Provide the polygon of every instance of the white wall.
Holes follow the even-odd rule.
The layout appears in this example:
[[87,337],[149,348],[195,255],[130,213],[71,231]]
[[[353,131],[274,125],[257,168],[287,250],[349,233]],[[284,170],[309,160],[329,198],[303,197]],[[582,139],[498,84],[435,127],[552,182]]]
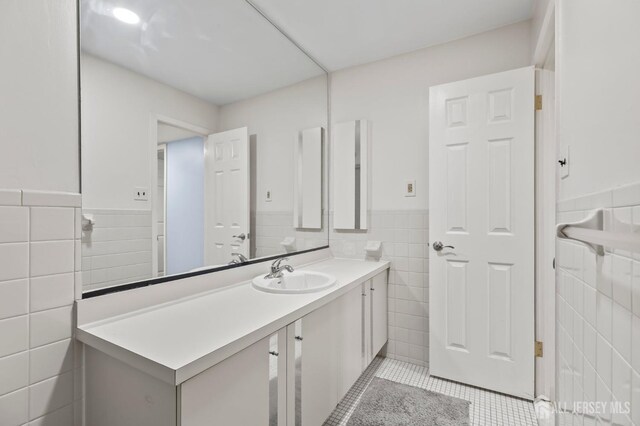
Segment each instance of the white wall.
[[[570,146],[570,176],[561,180],[559,186],[558,222],[578,221],[588,216],[593,209],[607,207],[605,230],[629,233],[640,224],[640,83],[637,72],[640,67],[640,27],[637,22],[640,12],[640,3],[634,0],[620,0],[605,2],[598,0],[558,0],[556,14],[556,49],[557,139],[561,149]],[[558,399],[572,409],[572,402],[589,401],[631,403],[631,413],[612,413],[611,406],[597,415],[601,424],[640,424],[640,255],[617,249],[607,250],[604,256],[597,256],[580,244],[562,240],[557,245],[557,379]],[[593,424],[593,413],[566,414],[561,424],[586,424]]]
[[[257,156],[256,163],[257,191],[256,211],[293,211],[293,185],[294,161],[293,148],[300,130],[318,126],[327,127],[327,78],[322,76],[308,80],[247,100],[225,105],[220,107],[219,132],[245,126],[249,127],[249,135],[256,135]],[[272,190],[272,202],[265,202],[265,196],[267,189]]]
[[[1,5],[0,22],[0,198],[0,424],[6,426],[55,424],[74,425],[74,413],[80,413],[79,358],[74,350],[73,334],[73,303],[80,283],[75,255],[80,248],[78,225],[80,200],[79,189],[78,99],[76,39],[76,0],[44,0],[40,1],[4,0]],[[65,191],[56,194],[40,191]]]
[[0,188],[21,188],[77,192],[79,188],[78,140],[78,104],[76,38],[76,12],[74,0],[41,1],[3,0],[0,16],[0,125]]
[[[331,77],[331,107],[332,121],[336,123],[357,119],[369,119],[372,127],[372,210],[426,209],[428,205],[428,115],[429,105],[428,90],[430,86],[526,66],[530,64],[530,23],[526,21],[474,36],[369,64],[335,72]],[[408,198],[403,195],[404,181],[408,179],[416,179],[416,198]]]
[[157,114],[216,131],[218,119],[218,107],[195,97],[110,63],[88,55],[82,55],[82,163],[83,207],[93,209],[151,209],[150,202],[133,201],[133,187],[150,188],[150,175],[156,168],[151,169],[150,157],[156,158],[156,153],[150,153],[150,118]]
[[637,20],[640,15],[640,2],[633,0],[620,0],[605,2],[599,0],[563,1],[558,2],[557,66],[559,114],[558,118],[558,140],[561,147],[570,146],[570,176],[562,180],[560,186],[560,199],[563,200],[629,183],[640,181],[640,80],[638,72],[640,64],[640,27]]
[[[369,64],[336,72],[331,75],[331,113],[333,123],[363,118],[370,120],[372,138],[372,188],[371,223],[367,233],[357,232],[331,231],[330,242],[333,252],[338,256],[364,258],[363,248],[366,240],[379,240],[383,242],[383,257],[392,261],[389,282],[389,342],[387,346],[387,356],[421,365],[428,365],[428,277],[428,145],[429,87],[435,85],[530,65],[530,26],[528,21],[478,35]],[[416,179],[416,198],[407,198],[402,194],[405,179]]]
[[[542,65],[542,63],[538,63],[539,60],[544,59],[544,53],[548,48],[548,44],[551,40],[547,39],[546,25],[550,25],[553,27],[552,17],[554,13],[555,0],[535,0],[533,3],[533,7],[531,21],[531,54],[536,65]],[[536,57],[536,50],[540,50],[539,55],[541,57]]]

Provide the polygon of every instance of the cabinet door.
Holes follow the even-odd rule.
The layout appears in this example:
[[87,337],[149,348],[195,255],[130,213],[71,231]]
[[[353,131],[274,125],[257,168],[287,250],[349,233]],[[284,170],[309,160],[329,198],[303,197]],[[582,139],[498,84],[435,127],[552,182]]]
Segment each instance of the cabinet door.
[[388,305],[387,298],[388,286],[387,273],[386,271],[370,279],[371,317],[371,351],[372,357],[375,357],[387,341],[388,337]]
[[364,326],[363,333],[363,348],[364,369],[372,362],[372,343],[371,339],[372,335],[372,312],[371,293],[372,281],[368,280],[363,285],[362,293],[364,302],[363,305],[363,322]]
[[224,426],[269,425],[269,338],[265,338],[198,375],[181,384],[180,408],[181,426]]
[[338,336],[339,360],[339,386],[338,399],[341,400],[346,394],[351,387],[358,379],[365,367],[364,352],[364,307],[365,303],[364,290],[364,284],[352,290],[348,293],[342,296],[334,302],[337,306],[339,319],[336,334]]
[[311,426],[322,425],[335,408],[338,402],[338,379],[337,358],[338,354],[335,334],[337,315],[337,304],[329,303],[292,324],[287,327],[287,383],[288,394],[287,405],[289,425],[303,426]]

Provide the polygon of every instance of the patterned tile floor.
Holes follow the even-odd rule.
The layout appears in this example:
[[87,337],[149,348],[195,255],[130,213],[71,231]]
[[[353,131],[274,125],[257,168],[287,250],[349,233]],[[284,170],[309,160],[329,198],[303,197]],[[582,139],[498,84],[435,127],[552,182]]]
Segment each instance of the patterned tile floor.
[[362,395],[374,376],[421,388],[470,401],[470,425],[475,426],[537,426],[533,403],[528,401],[473,387],[429,376],[427,368],[387,358],[377,357],[348,392],[323,426],[345,426],[349,418],[354,411]]

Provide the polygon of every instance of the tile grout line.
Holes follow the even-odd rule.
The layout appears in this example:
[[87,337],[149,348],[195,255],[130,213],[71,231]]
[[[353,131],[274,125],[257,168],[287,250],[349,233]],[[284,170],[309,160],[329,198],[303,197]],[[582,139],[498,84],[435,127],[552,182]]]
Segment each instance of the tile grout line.
[[[32,216],[32,207],[27,207],[27,221],[28,225],[27,234],[28,243],[27,252],[28,276],[27,291],[28,314],[27,325],[27,344],[28,350],[27,357],[28,355],[27,370],[27,421],[30,422],[31,414],[31,352],[32,348],[31,341],[31,313],[32,309],[31,292],[31,230],[32,226],[31,222]],[[21,191],[23,198],[25,194]]]

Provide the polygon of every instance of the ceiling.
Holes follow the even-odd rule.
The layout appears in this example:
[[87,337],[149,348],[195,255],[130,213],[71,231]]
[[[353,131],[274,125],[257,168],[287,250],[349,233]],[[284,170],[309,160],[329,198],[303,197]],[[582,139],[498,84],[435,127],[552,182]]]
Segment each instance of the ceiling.
[[[222,105],[251,97],[320,75],[324,72],[256,11],[248,2],[241,0],[81,0],[81,51],[109,61],[218,105]],[[256,6],[325,68],[332,71],[377,60],[471,35],[531,18],[534,0],[250,0]],[[119,6],[132,10],[141,17],[140,23],[132,25],[114,19],[113,8]]]
[[[267,21],[247,2],[240,0],[81,0],[81,46],[83,52],[96,56],[196,96],[217,105],[233,102],[293,84],[325,73],[321,69]],[[139,15],[140,24],[126,24],[114,18],[113,9],[118,6],[125,7]]]
[[318,0],[250,0],[325,68],[332,71],[377,60],[465,37],[531,18],[535,0]]

